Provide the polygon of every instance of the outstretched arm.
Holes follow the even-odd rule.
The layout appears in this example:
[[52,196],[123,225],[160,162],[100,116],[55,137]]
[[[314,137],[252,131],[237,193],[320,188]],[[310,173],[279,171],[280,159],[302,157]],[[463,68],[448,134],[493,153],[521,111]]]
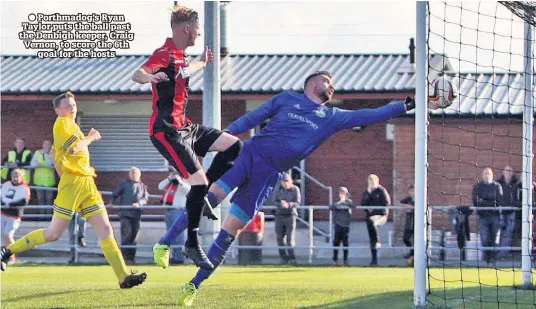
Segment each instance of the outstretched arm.
[[276,104],[277,98],[282,95],[280,94],[273,97],[266,102],[255,110],[249,112],[232,123],[224,130],[227,131],[234,135],[240,134],[245,132],[261,124],[265,120],[269,118],[274,115],[277,110]]
[[336,109],[336,114],[339,129],[347,129],[359,126],[363,126],[384,121],[404,113],[414,108],[415,107],[413,98],[407,97],[405,101],[400,101],[388,104],[384,106],[374,109],[347,110],[341,109]]

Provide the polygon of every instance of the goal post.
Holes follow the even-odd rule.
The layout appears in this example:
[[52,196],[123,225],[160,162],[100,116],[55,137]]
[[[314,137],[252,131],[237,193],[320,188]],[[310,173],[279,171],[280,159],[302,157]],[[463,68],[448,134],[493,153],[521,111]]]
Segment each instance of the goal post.
[[534,81],[533,70],[534,64],[532,26],[525,20],[524,27],[524,53],[523,55],[524,61],[523,65],[524,69],[524,85],[523,136],[523,153],[524,155],[522,171],[523,175],[522,191],[527,194],[523,194],[522,207],[522,269],[523,287],[528,288],[533,286],[532,265],[532,205],[533,176],[533,143],[534,97]]
[[427,78],[428,59],[427,36],[427,2],[423,1],[416,1],[416,88],[415,99],[416,103],[415,116],[415,207],[414,260],[414,304],[416,307],[425,305],[426,301],[426,280],[427,260],[426,256],[427,238],[426,209],[427,211],[427,123],[428,119],[427,92],[428,85]]
[[[536,292],[533,272],[534,198],[534,173],[533,158],[535,81],[534,77],[536,9],[536,3],[523,1],[501,2],[438,2],[416,1],[415,139],[414,283],[413,304],[415,308],[519,308],[523,306],[536,306]],[[452,79],[458,90],[458,96],[450,107],[438,110],[428,109],[429,81],[441,73]],[[479,184],[492,184],[507,175],[508,166],[518,177],[508,193],[515,202],[503,200],[489,204],[489,200],[480,198]],[[450,64],[441,67],[432,65],[437,57]],[[484,175],[486,169],[492,169],[493,181],[489,182]],[[466,225],[459,230],[462,220]]]

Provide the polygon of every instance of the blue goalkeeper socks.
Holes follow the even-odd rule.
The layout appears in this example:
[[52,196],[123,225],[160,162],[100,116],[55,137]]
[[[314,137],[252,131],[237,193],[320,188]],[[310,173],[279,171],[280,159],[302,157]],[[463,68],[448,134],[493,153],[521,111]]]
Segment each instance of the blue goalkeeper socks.
[[209,278],[217,267],[222,263],[229,248],[234,241],[236,236],[230,235],[225,229],[221,229],[217,237],[212,245],[209,250],[207,256],[214,266],[214,270],[209,270],[199,269],[195,276],[191,281],[197,288],[201,285],[203,281]]
[[209,191],[208,190],[207,197],[211,207],[213,208],[217,207],[218,203],[217,197],[216,196],[213,192]]
[[188,222],[187,212],[186,209],[183,209],[175,220],[170,228],[167,232],[161,239],[159,242],[161,244],[165,244],[169,246],[170,246],[173,241],[187,228]]
[[[167,233],[163,236],[159,242],[161,244],[165,244],[170,246],[173,241],[182,233],[186,230],[188,223],[187,209],[183,209],[175,220]],[[214,208],[218,206],[218,201],[216,195],[212,192],[209,191],[207,194],[207,197],[212,207]]]

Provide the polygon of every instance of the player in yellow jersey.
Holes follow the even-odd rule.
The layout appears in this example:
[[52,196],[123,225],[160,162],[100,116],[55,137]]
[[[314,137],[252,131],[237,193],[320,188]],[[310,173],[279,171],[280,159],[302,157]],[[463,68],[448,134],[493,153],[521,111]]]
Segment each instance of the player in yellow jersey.
[[146,273],[137,274],[128,272],[124,260],[115,240],[113,232],[103,200],[94,183],[95,171],[90,165],[88,146],[101,138],[100,133],[92,128],[86,137],[75,122],[77,111],[77,106],[74,95],[69,91],[56,97],[53,101],[55,111],[58,116],[53,128],[54,144],[52,151],[56,169],[61,178],[58,187],[58,194],[53,207],[54,213],[48,229],[34,230],[6,248],[2,248],[0,255],[1,259],[1,271],[5,270],[10,256],[29,250],[39,245],[58,240],[68,226],[72,216],[75,211],[88,220],[99,238],[101,247],[106,259],[112,267],[121,288],[130,288],[142,284],[147,277]]

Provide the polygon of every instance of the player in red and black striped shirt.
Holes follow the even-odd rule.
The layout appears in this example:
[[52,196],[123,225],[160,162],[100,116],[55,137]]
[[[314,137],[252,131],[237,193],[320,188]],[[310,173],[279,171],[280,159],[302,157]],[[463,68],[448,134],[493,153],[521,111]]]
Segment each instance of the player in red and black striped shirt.
[[[187,241],[183,250],[186,256],[192,259],[197,266],[208,269],[213,268],[212,264],[206,257],[198,243],[198,231],[205,202],[204,198],[208,190],[209,185],[217,180],[232,166],[232,162],[238,155],[242,147],[241,141],[236,137],[216,129],[197,124],[193,124],[185,115],[188,97],[188,85],[190,75],[205,67],[207,63],[213,60],[211,50],[207,46],[198,60],[190,64],[186,57],[186,48],[195,44],[196,39],[200,36],[199,29],[199,17],[196,11],[180,6],[175,6],[172,11],[171,18],[172,38],[167,38],[164,45],[155,51],[134,75],[132,79],[139,83],[152,83],[153,98],[152,103],[153,111],[149,123],[149,133],[152,143],[159,151],[180,173],[191,185],[191,190],[187,198],[186,209],[188,223],[187,236]],[[208,151],[218,151],[210,167],[205,174],[197,156],[204,157]]]

